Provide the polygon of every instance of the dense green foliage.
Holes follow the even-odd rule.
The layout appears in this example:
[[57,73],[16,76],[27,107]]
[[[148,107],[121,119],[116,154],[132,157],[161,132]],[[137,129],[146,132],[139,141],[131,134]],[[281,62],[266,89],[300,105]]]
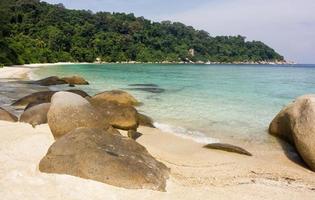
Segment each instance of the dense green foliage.
[[[182,23],[165,21],[160,23],[152,22],[141,17],[136,17],[132,14],[100,12],[94,14],[90,11],[65,9],[61,4],[53,5],[37,0],[1,0],[0,17],[0,63],[7,65],[12,64],[17,64],[47,62],[60,62],[69,61],[92,62],[99,58],[103,61],[111,62],[124,61],[154,62],[161,61],[214,61],[223,62],[242,61],[283,60],[283,58],[272,49],[261,42],[256,41],[248,42],[241,36],[229,36],[211,37],[206,31],[199,31],[190,26],[186,26]],[[188,49],[194,49],[194,55],[190,54]]]

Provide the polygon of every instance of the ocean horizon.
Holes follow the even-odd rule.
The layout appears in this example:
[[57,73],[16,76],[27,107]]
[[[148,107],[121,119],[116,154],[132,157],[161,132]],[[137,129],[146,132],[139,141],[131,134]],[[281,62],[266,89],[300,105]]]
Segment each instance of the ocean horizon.
[[[152,117],[157,128],[184,137],[203,143],[207,143],[229,138],[259,142],[273,142],[275,139],[267,133],[269,124],[276,114],[286,105],[299,96],[315,92],[315,65],[311,64],[281,65],[207,65],[185,64],[78,64],[64,65],[59,65],[39,68],[30,75],[32,79],[38,79],[54,75],[60,76],[79,75],[90,81],[90,85],[76,87],[86,91],[91,95],[107,90],[120,89],[130,93],[143,103],[137,110]],[[65,86],[51,86],[52,90],[64,89]]]

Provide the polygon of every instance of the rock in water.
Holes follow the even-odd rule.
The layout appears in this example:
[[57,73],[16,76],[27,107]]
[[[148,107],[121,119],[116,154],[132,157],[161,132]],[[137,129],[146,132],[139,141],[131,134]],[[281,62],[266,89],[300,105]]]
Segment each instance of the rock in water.
[[155,87],[157,88],[160,87],[156,84],[129,84],[128,86],[134,87],[135,86],[148,87]]
[[79,76],[72,76],[70,77],[65,77],[61,78],[62,80],[71,85],[87,85],[89,84],[88,81],[86,81],[83,77]]
[[55,92],[56,91],[42,91],[40,92],[36,92],[21,98],[13,103],[12,106],[26,106],[31,103],[36,104],[45,103],[49,103],[52,96]]
[[131,129],[136,130],[138,126],[137,111],[134,107],[125,104],[121,104],[113,101],[105,101],[98,99],[90,99],[90,102],[95,109],[102,114],[105,120],[111,125],[115,128],[121,129],[124,130],[129,130]]
[[55,85],[66,84],[68,83],[64,80],[63,80],[56,76],[53,76],[49,77],[39,80],[32,82],[32,83],[41,85],[42,86],[48,86]]
[[4,109],[1,107],[0,108],[0,120],[3,121],[16,122],[18,121],[18,117],[17,117],[8,111]]
[[[48,103],[51,101],[51,97],[57,92],[55,91],[43,91],[39,92],[36,92],[26,96],[16,101],[11,105],[14,106],[28,106],[29,109],[32,106],[43,103]],[[74,93],[79,95],[83,97],[85,97],[89,96],[87,93],[81,90],[68,90],[68,92]],[[27,105],[32,104],[29,106]]]
[[113,90],[111,91],[107,91],[97,94],[94,96],[93,95],[93,99],[100,100],[109,101],[113,101],[117,102],[121,104],[125,104],[130,106],[134,106],[139,105],[139,103],[133,96],[128,93],[124,91],[118,90]]
[[34,127],[38,125],[47,123],[47,114],[49,110],[50,106],[50,103],[42,103],[44,104],[39,104],[32,107],[24,111],[20,118],[20,122],[28,123],[32,125]]
[[45,157],[40,161],[39,168],[40,172],[66,174],[94,180],[120,187],[132,189],[150,189],[154,190],[165,191],[166,181],[169,176],[169,169],[162,163],[153,158],[144,147],[132,140],[117,134],[111,133],[111,130],[105,130],[89,128],[78,128],[56,141],[49,149]]
[[79,127],[108,127],[109,125],[105,123],[102,115],[98,112],[92,106],[87,100],[80,96],[76,94],[68,92],[58,92],[53,95],[51,101],[51,105],[47,117],[49,126],[53,135],[57,139],[71,131]]
[[138,122],[140,126],[144,126],[154,128],[156,127],[153,125],[153,120],[149,117],[143,114],[139,113],[138,114]]
[[128,134],[128,137],[134,140],[135,140],[142,136],[143,134],[138,132],[134,130],[129,130],[127,134]]
[[220,143],[211,143],[213,144],[208,144],[204,146],[204,148],[220,150],[230,152],[241,154],[249,156],[252,156],[252,154],[244,149],[240,147],[228,144]]

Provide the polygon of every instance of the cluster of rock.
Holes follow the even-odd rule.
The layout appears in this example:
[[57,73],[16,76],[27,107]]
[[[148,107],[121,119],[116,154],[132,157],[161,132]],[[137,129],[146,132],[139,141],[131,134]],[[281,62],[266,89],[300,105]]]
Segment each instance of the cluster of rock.
[[278,137],[282,139],[295,146],[298,152],[307,165],[315,172],[315,95],[305,95],[300,97],[281,110],[279,114],[273,119],[269,127],[269,133]]
[[[137,189],[143,188],[162,191],[165,191],[166,184],[169,174],[169,169],[162,163],[153,158],[144,147],[134,140],[143,135],[137,131],[138,124],[153,127],[152,119],[145,115],[139,113],[134,106],[139,105],[139,102],[132,96],[126,92],[117,90],[107,91],[91,96],[80,90],[70,90],[57,92],[51,91],[37,92],[22,98],[12,104],[13,106],[26,107],[20,118],[20,122],[30,123],[33,127],[40,124],[48,123],[51,131],[56,141],[52,145],[45,156],[40,162],[39,167],[40,171],[47,173],[51,173],[66,174],[94,180],[121,187]],[[0,120],[5,120],[14,122],[18,121],[18,117],[3,109],[0,109]],[[117,129],[128,130],[128,137],[123,137]]]

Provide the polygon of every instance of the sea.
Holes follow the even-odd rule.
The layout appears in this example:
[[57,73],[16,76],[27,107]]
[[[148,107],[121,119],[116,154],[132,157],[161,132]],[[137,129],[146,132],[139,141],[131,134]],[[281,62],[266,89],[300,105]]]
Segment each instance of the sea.
[[[91,95],[104,91],[117,89],[126,91],[130,93],[143,103],[137,110],[153,118],[155,126],[163,131],[204,143],[223,141],[227,138],[232,138],[247,141],[252,141],[265,143],[274,141],[273,137],[268,134],[268,127],[271,121],[282,108],[299,96],[315,92],[315,65],[208,65],[186,64],[70,64],[43,67],[33,71],[29,76],[33,79],[38,79],[53,75],[62,76],[80,75],[89,81],[90,85],[76,87],[87,92]],[[54,86],[49,89],[56,90],[65,89],[67,86]]]

